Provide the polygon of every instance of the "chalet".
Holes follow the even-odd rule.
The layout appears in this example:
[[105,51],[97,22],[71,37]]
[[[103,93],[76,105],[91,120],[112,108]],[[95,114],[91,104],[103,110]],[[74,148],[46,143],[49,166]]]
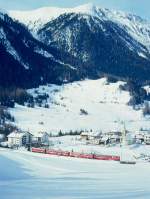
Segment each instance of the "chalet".
[[102,133],[100,132],[93,132],[89,133],[89,140],[92,140],[101,139],[102,135]]
[[39,144],[42,145],[40,144],[44,145],[48,145],[49,143],[49,134],[46,132],[39,132],[35,134],[34,135],[34,136],[32,140],[32,144]]
[[80,134],[80,138],[81,140],[85,140],[85,141],[89,139],[89,133],[87,132],[83,132]]
[[122,134],[121,132],[117,131],[111,131],[104,134],[105,135],[103,139],[106,139],[107,137],[107,145],[109,143],[113,144],[114,143],[120,143],[121,142]]
[[99,143],[100,144],[106,145],[109,144],[109,136],[104,134]]
[[110,136],[109,137],[109,142],[112,143],[120,143],[121,141],[121,136],[117,135],[118,134],[114,134]]
[[90,134],[89,132],[88,141],[89,139],[89,144],[99,145],[100,143],[100,141],[102,137],[102,133],[98,132],[91,132]]
[[11,148],[16,147],[18,147],[25,146],[31,143],[32,141],[32,137],[33,135],[31,133],[27,132],[21,132],[15,131],[11,133],[7,136],[8,140],[8,147],[13,147]]

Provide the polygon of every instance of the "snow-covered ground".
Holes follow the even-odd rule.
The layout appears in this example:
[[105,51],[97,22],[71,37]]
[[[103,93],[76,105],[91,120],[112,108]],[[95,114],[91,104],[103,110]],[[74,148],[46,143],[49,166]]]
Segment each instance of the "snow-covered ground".
[[85,140],[82,140],[80,136],[64,136],[60,137],[51,137],[49,138],[50,148],[58,150],[69,151],[71,152],[72,150],[76,152],[84,153],[88,153],[106,155],[112,155],[121,156],[121,155],[125,148],[126,153],[131,154],[129,155],[134,157],[137,159],[138,159],[142,156],[141,155],[149,156],[150,158],[150,145],[142,144],[136,144],[127,145],[122,148],[120,144],[113,144],[105,146],[101,145],[88,144],[87,145]]
[[[62,85],[62,86],[51,85],[45,86],[41,86],[38,88],[27,91],[32,94],[35,98],[38,94],[48,93],[49,97],[48,101],[49,109],[40,107],[30,108],[23,106],[16,105],[16,108],[10,110],[11,114],[15,117],[16,121],[15,124],[22,129],[31,131],[32,133],[40,131],[46,131],[49,133],[56,133],[62,129],[63,132],[73,130],[88,130],[92,129],[98,131],[122,130],[121,121],[125,122],[127,130],[136,131],[142,128],[150,129],[150,123],[148,118],[144,118],[142,114],[142,110],[135,110],[130,106],[126,105],[130,99],[130,96],[128,92],[120,90],[119,86],[125,83],[121,82],[113,83],[108,84],[105,78],[97,80],[86,80]],[[88,114],[87,115],[81,114],[81,109],[85,110]]]
[[135,165],[123,165],[118,162],[108,161],[87,160],[83,159],[69,158],[45,155],[46,154],[36,154],[24,151],[20,151],[4,150],[0,149],[0,199],[27,199],[33,199],[111,199],[149,199],[150,197],[150,178],[147,176],[150,172],[150,163],[140,162]]

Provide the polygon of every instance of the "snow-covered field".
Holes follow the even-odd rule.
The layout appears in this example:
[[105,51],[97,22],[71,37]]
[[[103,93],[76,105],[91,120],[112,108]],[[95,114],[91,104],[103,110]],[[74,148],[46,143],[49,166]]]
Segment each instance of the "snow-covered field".
[[4,150],[0,149],[0,199],[27,199],[33,199],[111,199],[150,199],[150,179],[148,176],[150,172],[150,163],[140,162],[135,165],[123,165],[118,162],[107,161],[87,160],[83,159],[69,158],[45,155],[46,154],[36,154],[24,151],[20,151]]
[[[48,105],[49,103],[49,109],[40,107],[30,108],[23,106],[16,105],[16,109],[10,109],[11,114],[15,116],[17,126],[24,130],[28,130],[33,133],[39,131],[45,131],[49,132],[56,133],[60,130],[64,131],[77,130],[88,130],[92,129],[96,131],[97,130],[107,131],[114,130],[122,130],[121,121],[125,122],[127,129],[132,131],[139,130],[141,127],[149,129],[150,127],[150,123],[148,118],[144,118],[141,110],[135,111],[132,107],[127,105],[130,99],[130,96],[128,92],[120,90],[119,86],[125,83],[121,82],[113,83],[108,84],[105,78],[97,80],[86,80],[62,85],[62,86],[51,85],[45,86],[40,86],[39,88],[28,90],[35,97],[37,96],[37,92],[40,94],[45,93],[49,94]],[[83,109],[88,113],[87,115],[81,114],[81,109]]]

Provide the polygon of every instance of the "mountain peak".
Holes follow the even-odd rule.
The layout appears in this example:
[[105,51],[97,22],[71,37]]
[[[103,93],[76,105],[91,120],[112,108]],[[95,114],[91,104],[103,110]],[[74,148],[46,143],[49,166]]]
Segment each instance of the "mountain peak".
[[6,14],[7,13],[4,9],[0,8],[0,13]]
[[87,3],[89,4],[85,4],[77,7],[73,9],[71,9],[75,12],[79,13],[83,13],[93,15],[95,15],[95,12],[97,8],[93,3]]
[[6,10],[0,8],[0,16],[3,15],[8,14]]

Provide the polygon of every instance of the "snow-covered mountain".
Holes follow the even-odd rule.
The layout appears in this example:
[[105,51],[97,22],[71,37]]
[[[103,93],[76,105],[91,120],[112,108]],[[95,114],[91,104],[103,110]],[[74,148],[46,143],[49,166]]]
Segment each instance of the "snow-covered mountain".
[[47,23],[63,14],[72,13],[79,13],[93,15],[95,16],[96,13],[95,12],[96,7],[92,4],[90,4],[92,3],[80,6],[73,8],[65,8],[49,7],[45,7],[34,10],[28,11],[16,11],[12,10],[9,11],[9,15],[13,18],[20,21],[22,23],[26,24],[29,28],[30,29],[36,32],[39,29]]
[[150,23],[147,21],[138,16],[120,11],[111,10],[103,8],[100,8],[90,3],[84,5],[73,8],[64,8],[48,7],[40,8],[36,10],[26,11],[9,11],[10,16],[14,18],[27,25],[32,31],[36,33],[43,26],[47,23],[63,14],[75,13],[78,14],[88,15],[99,18],[100,19],[104,21],[112,21],[125,28],[130,35],[136,40],[143,45],[149,50],[150,50]]
[[[0,17],[0,38],[1,58],[0,68],[1,80],[0,84],[7,85],[14,81],[16,86],[30,87],[37,86],[41,84],[51,83],[60,84],[77,80],[81,80],[86,78],[93,79],[97,79],[103,76],[109,76],[121,80],[132,80],[138,82],[138,84],[144,84],[150,82],[150,63],[149,40],[149,24],[145,21],[135,15],[127,14],[97,7],[91,4],[88,4],[74,8],[42,8],[32,11],[8,11],[6,15],[2,10]],[[9,71],[8,75],[5,71]],[[31,81],[23,81],[29,79]]]
[[35,39],[25,26],[25,25],[15,21],[11,18],[4,12],[0,12],[0,85],[8,87],[10,86],[29,87],[37,86],[44,83],[51,82],[57,83],[61,82],[62,83],[66,76],[66,71],[73,74],[72,77],[76,75],[73,66],[70,65],[61,61],[60,53],[64,57],[63,52],[60,52],[54,48],[48,47],[39,41]]
[[[141,110],[135,111],[132,107],[127,105],[130,99],[130,95],[129,92],[120,89],[120,85],[124,85],[124,82],[108,83],[105,78],[96,80],[90,80],[80,81],[59,86],[50,84],[46,86],[41,86],[38,88],[28,90],[28,92],[34,96],[35,99],[39,95],[48,94],[49,98],[44,102],[38,107],[37,105],[33,108],[18,105],[17,104],[15,108],[10,110],[11,114],[15,117],[16,120],[15,125],[24,130],[28,130],[28,129],[32,132],[45,131],[49,132],[56,133],[61,130],[64,132],[79,130],[102,130],[103,132],[118,129],[122,130],[122,121],[126,122],[126,127],[130,130],[138,130],[141,128],[149,128],[149,122],[148,118],[144,118]],[[45,103],[49,105],[49,108],[45,108]]]
[[[83,78],[98,78],[105,74],[122,79],[131,79],[141,83],[149,81],[150,59],[150,24],[141,18],[135,15],[126,13],[119,11],[109,10],[104,8],[100,8],[91,4],[88,4],[73,8],[59,8],[47,7],[29,11],[9,11],[9,15],[14,18],[25,24],[36,38],[49,47],[53,47],[61,52],[65,52],[71,56],[71,59],[67,59],[67,63],[76,69],[80,79]],[[64,63],[65,63],[66,56],[61,56]]]

